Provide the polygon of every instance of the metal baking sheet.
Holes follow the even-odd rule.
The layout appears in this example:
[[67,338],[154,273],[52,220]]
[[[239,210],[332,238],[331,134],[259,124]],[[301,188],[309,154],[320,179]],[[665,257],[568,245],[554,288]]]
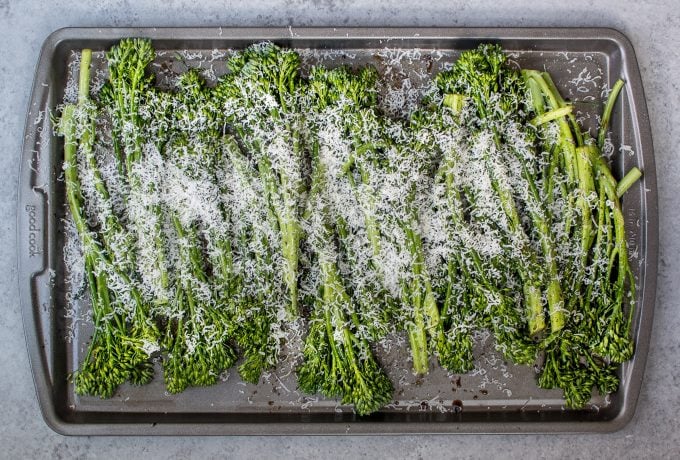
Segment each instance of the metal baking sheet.
[[[45,40],[39,60],[27,117],[20,175],[17,218],[20,295],[27,345],[40,406],[46,423],[58,433],[87,435],[338,434],[584,432],[620,430],[633,416],[642,382],[651,333],[656,281],[658,242],[656,177],[650,129],[639,71],[632,46],[623,34],[611,29],[397,28],[73,28],[57,30]],[[370,416],[360,417],[336,401],[299,394],[291,372],[275,371],[257,385],[243,384],[233,370],[226,380],[210,388],[192,388],[178,395],[166,394],[159,371],[153,383],[142,387],[123,386],[111,400],[77,396],[67,380],[87,346],[88,326],[75,323],[67,307],[66,268],[63,263],[65,200],[61,175],[63,143],[53,135],[49,114],[63,99],[73,54],[84,47],[103,52],[122,37],[148,37],[171,65],[185,65],[216,50],[238,49],[260,40],[271,40],[282,46],[320,51],[304,54],[328,65],[372,63],[379,68],[388,60],[404,55],[397,50],[412,50],[404,79],[453,61],[460,51],[484,42],[499,42],[519,65],[548,70],[564,94],[584,113],[601,113],[603,93],[620,76],[627,81],[612,119],[612,144],[630,146],[612,155],[615,176],[635,165],[644,171],[644,178],[624,195],[623,204],[638,290],[633,329],[637,347],[633,359],[620,367],[620,390],[606,398],[596,396],[584,410],[564,410],[560,390],[539,390],[534,368],[506,363],[484,339],[477,344],[477,369],[470,374],[448,375],[438,368],[418,380],[406,369],[388,365],[405,357],[406,349],[381,353],[396,387],[394,403]],[[87,316],[86,303],[76,315]]]

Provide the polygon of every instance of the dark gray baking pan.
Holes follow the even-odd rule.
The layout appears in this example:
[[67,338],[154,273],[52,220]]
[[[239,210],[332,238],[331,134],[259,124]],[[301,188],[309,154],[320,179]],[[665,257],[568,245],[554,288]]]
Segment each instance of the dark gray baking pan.
[[[291,434],[339,434],[581,432],[617,431],[633,417],[642,382],[652,326],[658,252],[656,179],[650,128],[639,71],[631,43],[620,33],[610,29],[346,28],[172,28],[110,28],[102,29],[62,29],[49,36],[42,47],[27,118],[19,184],[18,219],[18,263],[21,303],[26,337],[38,399],[47,424],[59,433],[88,435]],[[359,417],[336,401],[299,394],[293,373],[276,370],[257,385],[243,384],[234,371],[214,387],[190,389],[179,395],[166,395],[160,376],[144,387],[124,386],[109,400],[77,396],[67,377],[77,366],[89,339],[87,303],[74,310],[67,307],[67,270],[64,263],[65,215],[61,141],[53,136],[49,113],[62,101],[74,53],[85,47],[101,51],[127,36],[150,37],[170,69],[217,50],[244,47],[253,42],[267,39],[288,47],[317,50],[306,54],[329,65],[371,63],[379,67],[387,60],[405,56],[395,49],[411,50],[403,76],[435,71],[437,65],[452,61],[459,52],[483,42],[499,42],[519,65],[548,70],[564,93],[583,113],[600,114],[604,92],[619,76],[628,81],[617,105],[611,126],[613,144],[630,146],[612,154],[613,169],[618,178],[634,164],[644,171],[644,178],[625,194],[623,201],[634,270],[638,285],[634,329],[637,350],[633,359],[620,367],[620,390],[605,398],[594,394],[591,404],[583,410],[565,410],[561,392],[538,389],[535,369],[505,363],[481,337],[478,344],[476,370],[469,374],[451,376],[436,368],[423,379],[415,379],[405,367],[389,370],[396,387],[394,403],[371,416]],[[382,360],[398,359],[404,350],[385,352]],[[95,65],[103,59],[95,53]]]

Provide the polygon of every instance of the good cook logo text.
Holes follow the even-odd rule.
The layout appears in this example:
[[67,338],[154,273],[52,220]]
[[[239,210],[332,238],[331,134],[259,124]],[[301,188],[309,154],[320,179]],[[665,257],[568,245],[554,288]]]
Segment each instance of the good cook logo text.
[[25,205],[25,211],[28,216],[28,235],[29,257],[33,257],[41,255],[42,251],[39,245],[39,239],[41,234],[41,230],[37,224],[38,222],[36,206],[32,205]]

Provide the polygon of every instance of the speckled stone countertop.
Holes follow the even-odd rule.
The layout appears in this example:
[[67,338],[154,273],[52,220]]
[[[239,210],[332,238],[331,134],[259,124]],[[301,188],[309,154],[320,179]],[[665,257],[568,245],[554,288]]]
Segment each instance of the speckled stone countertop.
[[[618,0],[542,2],[523,0],[494,0],[422,2],[410,1],[323,0],[201,1],[169,0],[154,2],[149,0],[84,2],[25,0],[0,0],[0,171],[4,178],[0,183],[0,330],[0,458],[220,458],[224,457],[253,458],[269,455],[278,458],[556,458],[680,458],[680,262],[680,238],[674,228],[680,228],[680,151],[677,140],[680,129],[680,11],[675,0]],[[42,42],[50,32],[65,26],[231,26],[570,26],[613,27],[626,34],[633,43],[641,69],[652,126],[659,187],[660,230],[660,257],[656,312],[646,373],[635,418],[622,430],[613,434],[477,436],[329,437],[185,437],[163,438],[63,437],[52,432],[41,418],[30,372],[18,300],[15,223],[18,168],[24,122],[34,70]]]

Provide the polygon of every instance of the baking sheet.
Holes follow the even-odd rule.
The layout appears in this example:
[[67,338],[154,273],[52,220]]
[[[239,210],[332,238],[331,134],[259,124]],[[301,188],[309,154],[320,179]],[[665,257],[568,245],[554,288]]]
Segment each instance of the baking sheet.
[[[611,431],[622,427],[632,417],[642,381],[654,306],[658,241],[656,182],[650,131],[639,72],[632,47],[624,35],[609,29],[360,29],[356,28],[252,29],[219,28],[143,29],[110,28],[106,29],[61,29],[47,38],[39,60],[26,125],[18,208],[18,264],[24,325],[37,393],[45,420],[57,432],[68,434],[285,434],[507,432]],[[298,393],[290,362],[280,367],[256,385],[242,383],[234,369],[213,387],[189,389],[178,395],[166,394],[159,368],[153,383],[141,387],[123,386],[111,400],[76,395],[65,377],[77,367],[90,335],[86,303],[77,304],[74,312],[69,308],[63,251],[65,235],[64,187],[60,179],[63,143],[52,135],[49,113],[62,101],[73,66],[73,53],[85,47],[103,52],[122,37],[139,36],[151,38],[168,75],[204,63],[218,75],[225,70],[213,56],[266,39],[301,51],[305,63],[374,65],[383,72],[399,61],[398,72],[389,73],[388,80],[402,88],[404,98],[416,97],[419,77],[452,63],[460,51],[488,41],[500,43],[519,66],[548,70],[561,90],[584,113],[599,114],[608,89],[619,76],[628,80],[612,118],[612,144],[629,146],[612,154],[615,176],[635,165],[644,171],[644,179],[627,192],[622,202],[626,219],[631,260],[638,284],[634,331],[637,349],[634,358],[620,367],[620,390],[606,398],[596,395],[584,410],[564,410],[560,390],[540,390],[536,384],[536,372],[532,367],[511,365],[494,352],[491,339],[477,337],[476,368],[471,374],[449,375],[436,366],[428,376],[415,378],[406,364],[407,346],[380,351],[380,357],[395,384],[395,402],[372,416],[359,417],[336,401]],[[595,126],[596,119],[583,118],[585,126]]]

